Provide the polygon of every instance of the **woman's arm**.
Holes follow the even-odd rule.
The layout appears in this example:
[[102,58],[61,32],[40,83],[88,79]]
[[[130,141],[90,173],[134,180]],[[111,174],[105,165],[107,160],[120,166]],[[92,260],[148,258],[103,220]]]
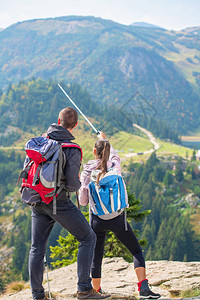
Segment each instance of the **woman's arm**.
[[88,188],[90,178],[90,174],[87,173],[89,172],[83,171],[82,170],[80,178],[81,184],[81,188],[79,190],[79,201],[81,205],[86,206],[89,202],[89,186]]
[[110,152],[109,162],[111,162],[112,166],[113,167],[115,167],[121,174],[121,165],[120,158],[118,154],[114,149],[111,144],[110,147],[111,145]]
[[[118,154],[114,149],[110,143],[110,155],[108,163],[112,166],[115,167],[121,174],[121,167],[120,158]],[[102,132],[100,132],[98,136],[99,139],[107,139],[106,136],[106,134]]]

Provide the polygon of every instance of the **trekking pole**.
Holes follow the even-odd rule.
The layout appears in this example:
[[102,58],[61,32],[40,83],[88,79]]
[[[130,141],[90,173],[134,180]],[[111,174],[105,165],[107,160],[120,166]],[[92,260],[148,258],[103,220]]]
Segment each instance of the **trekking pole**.
[[48,287],[49,299],[51,300],[52,298],[51,297],[50,286],[48,276],[47,263],[46,259],[46,255],[44,255],[44,265],[46,270],[47,278]]
[[99,132],[100,133],[93,125],[83,113],[74,102],[65,91],[59,83],[58,85],[59,87],[65,95],[75,107],[84,118],[89,124],[98,136]]

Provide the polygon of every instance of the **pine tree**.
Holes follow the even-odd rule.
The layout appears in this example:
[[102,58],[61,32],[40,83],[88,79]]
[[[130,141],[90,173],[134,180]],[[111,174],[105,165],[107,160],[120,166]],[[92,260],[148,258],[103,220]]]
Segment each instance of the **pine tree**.
[[26,251],[26,253],[22,267],[22,278],[24,281],[28,281],[29,277],[28,267],[29,253],[29,248],[27,248]]
[[182,182],[184,178],[183,172],[181,166],[178,166],[177,170],[176,168],[175,176],[178,182]]
[[154,168],[153,175],[156,182],[162,182],[166,172],[165,171],[164,167],[160,166],[161,165],[156,165]]
[[14,247],[13,258],[12,267],[15,273],[20,273],[22,271],[22,267],[24,262],[24,259],[26,255],[27,247],[24,241],[24,236],[22,231],[20,231],[16,239],[16,241]]
[[168,170],[165,175],[163,181],[164,185],[167,187],[169,187],[172,183],[173,185],[174,180],[174,176],[172,175],[171,171]]
[[196,161],[196,152],[194,148],[192,155],[191,160],[192,161]]
[[[60,236],[58,241],[59,245],[54,247],[50,247],[51,251],[51,257],[54,261],[52,263],[53,267],[59,267],[68,265],[76,261],[78,252],[78,247],[79,243],[72,234],[68,234],[65,238]],[[105,257],[121,256],[128,261],[132,261],[132,256],[130,253],[122,243],[118,241],[114,234],[112,232],[108,232],[105,244]],[[129,203],[129,207],[127,210],[127,220],[131,224],[133,219],[134,221],[139,222],[145,218],[150,212],[149,210],[145,211],[141,211],[142,206],[140,200],[136,199],[134,194],[128,191]],[[146,245],[146,240],[141,240],[141,245]],[[83,214],[88,218],[89,216],[89,212]],[[136,235],[138,235],[138,231],[135,231]]]

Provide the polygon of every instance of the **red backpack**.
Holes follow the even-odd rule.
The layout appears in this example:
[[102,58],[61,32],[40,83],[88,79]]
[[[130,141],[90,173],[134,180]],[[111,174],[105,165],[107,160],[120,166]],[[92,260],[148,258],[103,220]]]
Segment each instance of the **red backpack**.
[[49,204],[53,199],[53,213],[56,214],[56,198],[63,189],[68,189],[65,185],[64,174],[63,169],[66,163],[66,157],[61,148],[67,147],[78,148],[81,152],[81,161],[82,159],[82,150],[79,145],[70,142],[68,143],[59,143],[58,141],[50,139],[41,136],[39,137],[33,138],[28,141],[25,146],[26,153],[27,155],[24,163],[24,167],[19,177],[23,179],[22,180],[21,188],[26,187],[30,188],[36,191],[40,196],[43,202]]

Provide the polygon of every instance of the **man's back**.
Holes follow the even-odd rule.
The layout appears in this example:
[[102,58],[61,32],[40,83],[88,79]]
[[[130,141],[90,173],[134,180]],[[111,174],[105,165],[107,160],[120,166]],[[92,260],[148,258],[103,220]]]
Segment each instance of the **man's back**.
[[[81,160],[81,152],[78,148],[72,147],[73,148],[67,147],[62,149],[66,157],[66,163],[64,169],[65,179],[65,183],[67,188],[69,192],[73,192],[79,190],[81,183],[80,185],[79,175]],[[50,139],[52,139],[56,140],[61,143],[65,143],[70,142],[75,139],[74,137],[68,130],[61,126],[56,124],[52,124],[47,130],[47,134]],[[60,197],[63,196],[62,193]]]

